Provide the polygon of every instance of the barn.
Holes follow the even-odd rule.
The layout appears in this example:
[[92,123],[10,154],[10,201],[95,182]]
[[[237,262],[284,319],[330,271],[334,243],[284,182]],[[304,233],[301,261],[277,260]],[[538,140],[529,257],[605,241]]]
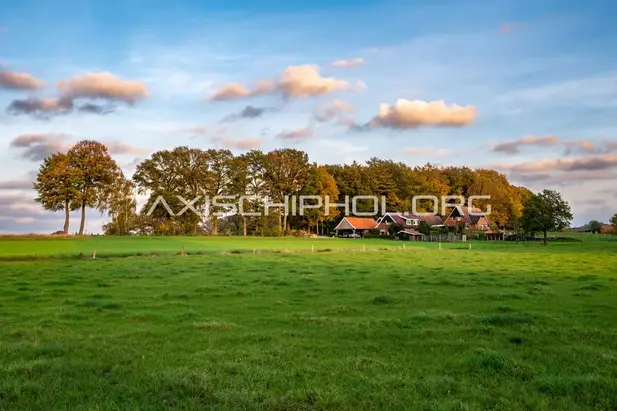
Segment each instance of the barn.
[[363,237],[365,232],[374,228],[378,225],[375,220],[371,218],[349,217],[344,217],[338,225],[334,229],[336,233],[337,237],[356,237],[358,236]]

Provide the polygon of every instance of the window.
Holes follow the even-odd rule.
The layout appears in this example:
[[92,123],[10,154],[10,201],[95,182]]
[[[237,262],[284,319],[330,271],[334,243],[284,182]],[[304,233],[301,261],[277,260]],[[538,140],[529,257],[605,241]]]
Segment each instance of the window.
[[483,224],[479,224],[478,227],[479,230],[484,230],[485,228],[485,226]]

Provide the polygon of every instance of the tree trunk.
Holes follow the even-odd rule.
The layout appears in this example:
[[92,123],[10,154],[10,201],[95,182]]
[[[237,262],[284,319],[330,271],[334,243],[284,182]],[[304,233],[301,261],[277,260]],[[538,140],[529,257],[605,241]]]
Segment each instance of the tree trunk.
[[199,222],[195,221],[193,227],[193,235],[196,236],[197,234],[198,227],[198,223]]
[[65,235],[68,235],[69,229],[69,222],[70,214],[69,205],[69,201],[65,201],[65,217],[64,230],[63,230]]
[[219,217],[215,216],[213,222],[213,235],[218,235],[218,218]]
[[84,231],[85,222],[85,218],[86,202],[84,201],[82,201],[81,208],[81,220],[80,224],[79,235],[83,235]]
[[548,240],[547,239],[547,230],[544,230],[544,235],[543,242],[544,240],[544,245],[547,245]]
[[247,235],[247,221],[246,216],[242,216],[241,219],[242,219],[243,231],[243,236],[246,237]]

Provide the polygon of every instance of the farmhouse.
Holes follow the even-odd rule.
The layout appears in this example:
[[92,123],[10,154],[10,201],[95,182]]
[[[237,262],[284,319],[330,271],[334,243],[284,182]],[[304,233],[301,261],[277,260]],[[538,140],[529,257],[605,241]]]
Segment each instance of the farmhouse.
[[359,236],[363,237],[365,232],[372,229],[376,227],[377,224],[375,220],[371,218],[348,217],[344,217],[338,225],[334,229],[338,237],[351,237],[359,235]]
[[445,221],[444,225],[451,227],[455,227],[460,223],[464,223],[466,229],[474,231],[488,231],[490,228],[490,221],[479,208],[470,208],[466,206],[456,206]]
[[430,226],[442,225],[443,221],[440,216],[436,215],[426,216],[420,216],[408,213],[397,213],[391,212],[385,214],[377,220],[377,226],[376,228],[380,230],[380,234],[384,235],[388,234],[388,227],[392,224],[396,224],[401,225],[404,231],[417,231],[422,221],[426,222]]

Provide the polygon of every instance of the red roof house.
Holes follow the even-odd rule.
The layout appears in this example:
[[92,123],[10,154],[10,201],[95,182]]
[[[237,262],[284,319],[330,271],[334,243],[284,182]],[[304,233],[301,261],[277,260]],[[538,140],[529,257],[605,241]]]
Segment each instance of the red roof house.
[[358,234],[363,237],[365,231],[370,230],[376,228],[377,224],[375,220],[371,218],[351,217],[344,217],[338,225],[333,229],[337,232],[337,236],[348,236],[351,234]]

